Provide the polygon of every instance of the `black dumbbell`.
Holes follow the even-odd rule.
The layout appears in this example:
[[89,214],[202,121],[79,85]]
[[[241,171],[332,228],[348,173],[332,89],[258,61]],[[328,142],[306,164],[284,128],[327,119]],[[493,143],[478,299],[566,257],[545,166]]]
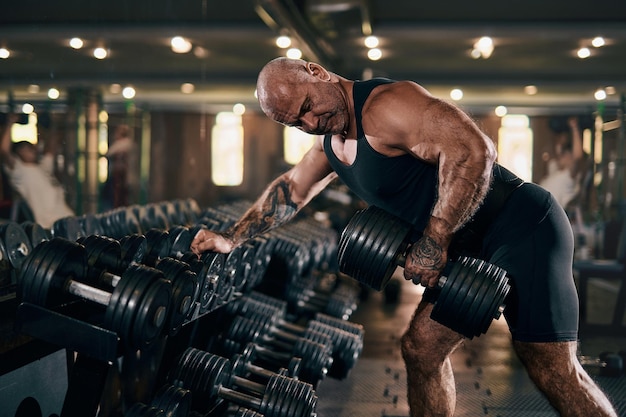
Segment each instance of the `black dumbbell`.
[[[323,379],[327,375],[339,379],[347,376],[346,365],[347,359],[353,356],[354,350],[349,347],[344,351],[335,350],[333,341],[328,332],[324,333],[312,326],[297,334],[282,330],[272,324],[272,317],[259,315],[251,318],[237,316],[232,319],[229,327],[222,336],[224,346],[229,346],[231,350],[241,347],[249,343],[254,343],[273,350],[288,353],[292,356],[301,358],[302,362],[300,375],[302,379],[314,384]],[[340,332],[345,334],[346,339],[352,340],[352,335],[348,336],[347,332],[333,328],[333,337],[337,337]],[[334,366],[334,361],[341,361],[340,366]],[[331,326],[327,326],[326,331]],[[343,340],[339,340],[340,345]]]
[[[163,273],[165,278],[172,283],[172,304],[167,317],[165,327],[170,335],[176,334],[190,314],[193,303],[198,295],[199,286],[197,276],[190,268],[188,264],[173,258],[166,257],[156,261],[155,268]],[[122,255],[122,247],[118,241],[104,236],[91,235],[77,240],[85,247],[89,269],[88,276],[100,276],[99,281],[109,286],[116,286],[119,279],[119,275],[132,264],[137,263],[133,260],[130,264],[125,257],[128,253]],[[136,249],[135,258],[140,250]]]
[[[230,303],[226,306],[226,310],[231,314],[237,314],[249,317],[253,317],[257,315],[271,316],[276,319],[273,324],[280,328],[296,333],[302,333],[306,326],[302,326],[287,319],[288,306],[286,302],[277,298],[256,291],[252,291],[248,294],[244,295]],[[326,314],[318,311],[314,316],[314,320],[349,332],[356,335],[362,342],[364,337],[364,331],[363,326],[355,323]]]
[[[499,318],[505,307],[504,301],[510,290],[506,271],[485,261],[468,257],[463,257],[457,260],[448,262],[438,282],[438,288],[434,294],[435,305],[431,314],[431,318],[471,339],[487,331],[493,319]],[[340,270],[365,285],[379,291],[388,283],[396,268],[405,264],[405,258],[411,247],[409,240],[412,233],[412,226],[407,222],[375,206],[371,206],[366,209],[357,211],[342,232],[337,250]]]
[[21,226],[15,222],[10,221],[0,225],[0,274],[6,277],[10,277],[10,282],[15,283],[17,273],[21,268],[24,260],[32,250],[32,246],[29,237]]
[[191,391],[193,396],[194,409],[205,409],[209,407],[219,399],[242,406],[247,409],[256,411],[267,417],[312,417],[316,415],[317,396],[312,385],[280,374],[273,374],[265,384],[258,383],[238,376],[233,373],[231,362],[226,358],[194,348],[188,348],[180,358],[177,364],[169,373],[168,380],[173,384],[182,387]]
[[158,390],[152,399],[149,406],[161,411],[163,417],[187,417],[191,410],[192,394],[189,390],[169,384],[165,384]]
[[54,238],[38,245],[24,262],[19,277],[19,294],[23,301],[49,308],[56,308],[70,301],[85,300],[106,307],[102,327],[118,334],[127,345],[136,350],[151,344],[161,333],[167,316],[172,294],[172,287],[159,270],[139,265],[130,266],[119,278],[109,274],[117,283],[111,293],[98,287],[101,278],[87,275],[89,270],[85,248],[81,244],[61,238]]

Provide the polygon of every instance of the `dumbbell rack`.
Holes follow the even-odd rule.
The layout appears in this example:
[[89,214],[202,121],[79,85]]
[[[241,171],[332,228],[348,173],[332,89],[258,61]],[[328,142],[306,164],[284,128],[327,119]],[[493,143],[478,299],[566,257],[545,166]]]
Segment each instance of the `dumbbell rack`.
[[[140,375],[151,383],[143,389],[144,393],[127,394],[126,404],[143,401],[141,396],[154,390],[154,384],[165,379],[165,375],[173,363],[174,358],[192,344],[208,346],[215,330],[216,317],[220,317],[223,311],[222,307],[243,294],[237,294],[225,303],[217,304],[207,311],[200,312],[197,304],[193,308],[194,314],[186,321],[182,329],[175,335],[162,335],[138,356],[127,348],[117,333],[95,324],[100,320],[83,320],[77,318],[90,317],[101,313],[83,301],[70,302],[56,308],[50,309],[24,301],[18,306],[15,325],[17,330],[47,344],[65,348],[69,354],[73,352],[67,392],[64,399],[61,417],[72,416],[106,416],[101,408],[113,367],[121,361],[130,368],[133,375]],[[68,239],[75,237],[75,219],[69,220],[63,221],[63,227],[68,234]],[[126,211],[120,221],[130,224],[129,232],[135,232],[134,225],[138,224],[130,215],[131,211]],[[166,221],[165,211],[151,207],[152,216],[161,223]],[[289,236],[289,241],[301,246],[305,239],[296,242],[294,236]],[[124,231],[115,232],[116,236],[122,236]],[[150,226],[142,223],[142,229]],[[119,209],[114,214],[120,216]],[[156,363],[156,372],[152,369]]]

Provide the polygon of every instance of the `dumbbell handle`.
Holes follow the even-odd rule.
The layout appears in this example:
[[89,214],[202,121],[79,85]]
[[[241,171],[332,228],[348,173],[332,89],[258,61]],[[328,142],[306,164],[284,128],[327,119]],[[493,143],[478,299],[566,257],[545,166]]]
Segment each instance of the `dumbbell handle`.
[[105,271],[101,274],[101,281],[105,284],[109,285],[112,287],[116,287],[121,279],[121,277],[112,273]]
[[69,279],[66,283],[66,290],[71,294],[79,297],[85,299],[92,301],[98,304],[106,306],[109,302],[111,298],[111,293],[104,290],[90,286],[75,280]]
[[262,400],[251,395],[245,394],[229,388],[220,385],[217,389],[217,393],[218,397],[237,404],[245,406],[247,408],[255,410],[259,410],[262,404]]

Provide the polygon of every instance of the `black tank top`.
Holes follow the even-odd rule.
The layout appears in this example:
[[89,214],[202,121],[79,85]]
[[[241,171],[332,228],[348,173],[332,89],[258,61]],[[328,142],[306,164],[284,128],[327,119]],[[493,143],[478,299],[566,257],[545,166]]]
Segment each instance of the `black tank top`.
[[[359,197],[367,203],[381,208],[412,224],[417,232],[421,233],[428,222],[437,194],[438,176],[437,167],[420,160],[409,154],[392,157],[384,156],[372,148],[365,137],[362,127],[362,108],[371,91],[379,85],[395,82],[384,78],[377,78],[367,81],[354,81],[353,94],[357,133],[357,149],[356,158],[351,165],[347,165],[338,159],[332,150],[331,143],[331,134],[324,137],[324,150],[332,167],[346,185]],[[493,219],[512,190],[516,189],[523,181],[512,173],[499,165],[494,163],[491,189],[475,216],[456,235],[455,242],[465,247],[480,245],[476,239],[481,239],[489,222]]]

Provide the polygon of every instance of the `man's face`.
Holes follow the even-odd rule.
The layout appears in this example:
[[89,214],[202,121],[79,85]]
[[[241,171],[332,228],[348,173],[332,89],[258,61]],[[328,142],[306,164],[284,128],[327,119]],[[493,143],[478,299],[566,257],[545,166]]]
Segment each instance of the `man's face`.
[[348,129],[349,117],[347,103],[337,84],[314,80],[312,82],[283,85],[274,92],[272,99],[268,101],[266,114],[276,121],[285,125],[295,127],[307,133],[316,135],[331,134],[344,134]]

